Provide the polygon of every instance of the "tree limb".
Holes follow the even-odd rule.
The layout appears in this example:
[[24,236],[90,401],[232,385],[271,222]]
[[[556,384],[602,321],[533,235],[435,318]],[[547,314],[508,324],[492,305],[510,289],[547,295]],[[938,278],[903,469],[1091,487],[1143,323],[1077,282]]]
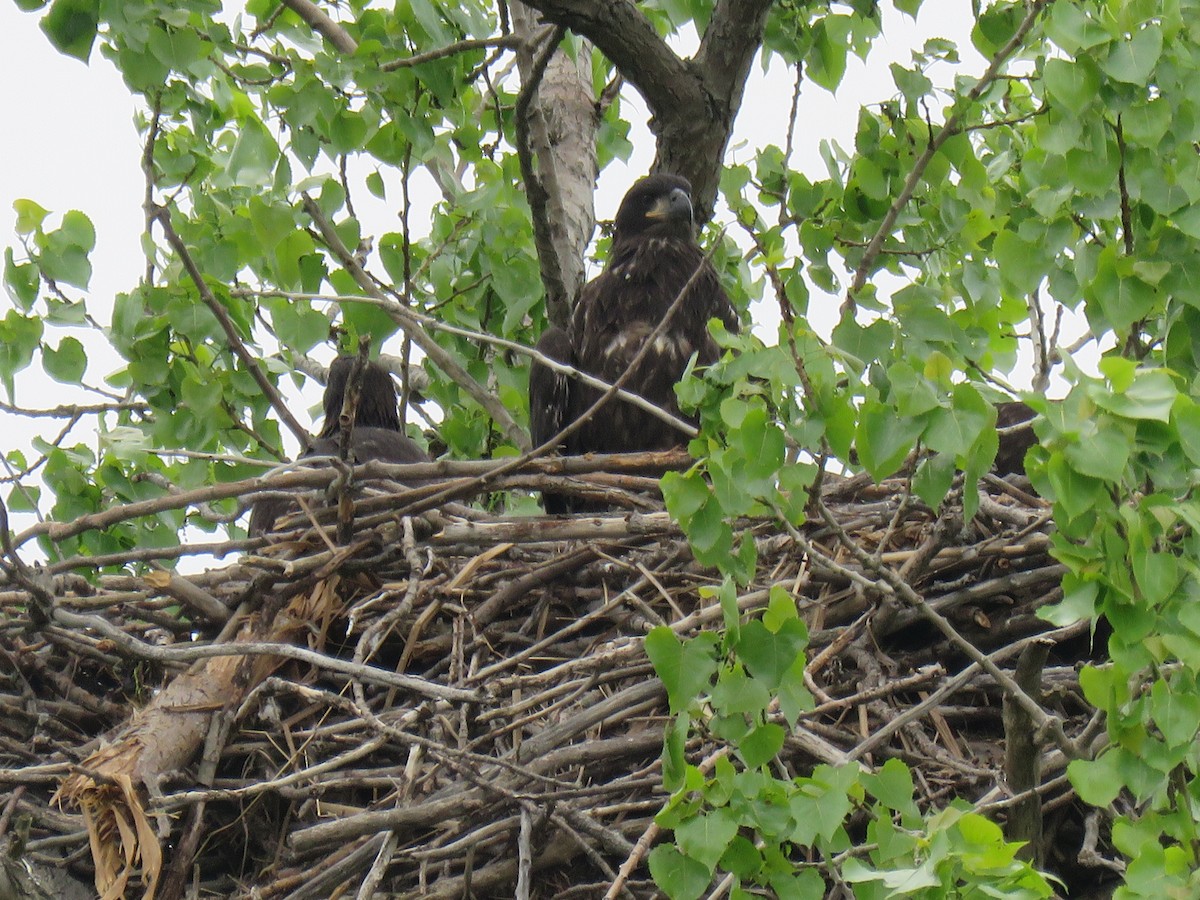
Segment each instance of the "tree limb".
[[567,27],[591,40],[643,96],[652,114],[650,126],[659,144],[653,171],[669,171],[686,177],[691,183],[698,222],[704,222],[712,216],[724,153],[744,91],[748,69],[761,44],[771,0],[719,0],[694,59],[685,61],[672,51],[632,0],[611,0],[602,4],[583,0],[526,0],[549,21]]
[[293,11],[310,27],[329,41],[335,48],[344,53],[351,54],[356,53],[358,45],[345,29],[309,0],[282,0],[282,4]]

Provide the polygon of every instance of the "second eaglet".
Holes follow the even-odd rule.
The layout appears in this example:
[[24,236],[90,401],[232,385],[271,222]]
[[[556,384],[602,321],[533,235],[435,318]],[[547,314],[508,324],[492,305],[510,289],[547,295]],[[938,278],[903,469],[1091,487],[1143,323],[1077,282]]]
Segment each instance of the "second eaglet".
[[[395,387],[390,374],[378,363],[368,362],[363,372],[360,395],[356,407],[350,445],[350,463],[361,463],[373,460],[396,464],[427,462],[430,458],[419,445],[405,434],[399,417]],[[353,357],[339,356],[330,367],[323,401],[324,413],[323,428],[312,441],[301,457],[335,457],[339,455],[341,436],[341,416],[347,386],[355,361]],[[282,497],[262,499],[254,505],[248,528],[249,535],[253,537],[269,532],[278,517],[296,509],[295,504]]]
[[[709,319],[718,318],[731,333],[740,330],[737,316],[715,270],[696,241],[689,181],[677,175],[657,174],[638,180],[623,198],[615,220],[611,251],[605,270],[583,288],[566,329],[551,326],[536,346],[544,355],[611,383],[623,375],[681,293],[687,291],[661,334],[656,338],[622,387],[674,415],[680,416],[674,389],[694,353],[700,365],[715,363],[721,352],[707,329]],[[564,441],[561,451],[572,454],[667,450],[684,442],[683,434],[659,418],[616,396]],[[530,409],[533,443],[542,444],[579,417],[602,395],[598,390],[534,362],[530,376]],[[544,497],[546,512],[557,513],[586,508],[583,504],[558,494]]]

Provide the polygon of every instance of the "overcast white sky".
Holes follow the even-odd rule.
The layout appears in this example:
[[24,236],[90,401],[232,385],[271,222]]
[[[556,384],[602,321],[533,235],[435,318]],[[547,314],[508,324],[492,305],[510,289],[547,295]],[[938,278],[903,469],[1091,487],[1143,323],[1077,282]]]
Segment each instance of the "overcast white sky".
[[[70,209],[82,209],[96,226],[97,246],[91,257],[95,273],[87,298],[89,311],[107,324],[114,294],[133,288],[144,266],[140,250],[143,187],[139,164],[141,148],[133,123],[134,102],[114,68],[95,51],[89,66],[56,53],[37,26],[41,13],[21,13],[14,4],[0,1],[0,106],[8,123],[0,145],[0,245],[16,246],[12,202],[27,197],[58,215]],[[948,84],[955,73],[979,74],[985,66],[967,39],[972,20],[969,0],[927,2],[918,23],[888,9],[884,29],[867,66],[852,56],[844,82],[836,97],[810,83],[803,90],[793,166],[818,179],[826,172],[818,150],[822,140],[833,140],[850,147],[860,104],[885,100],[896,93],[887,66],[894,61],[909,64],[911,51],[933,35],[954,39],[963,55],[962,65],[934,75],[939,83]],[[765,75],[756,65],[727,158],[739,162],[751,159],[756,147],[769,142],[783,146],[794,74],[780,65]],[[627,114],[634,119],[634,153],[628,165],[612,164],[601,177],[597,215],[610,219],[626,187],[647,170],[654,153],[641,100],[627,88]],[[30,371],[18,377],[18,404],[28,407],[51,406],[80,399],[40,374],[40,362],[36,359]],[[0,450],[28,445],[31,422],[0,413]],[[87,381],[96,386],[121,362],[107,353],[96,353],[90,358]],[[815,297],[809,315],[818,331],[832,327],[839,298],[830,298],[824,316]],[[295,409],[304,421],[304,403],[315,403],[319,393],[312,387]],[[368,231],[393,230],[395,219],[368,224]],[[9,308],[8,296],[0,294],[0,316]],[[776,316],[773,303],[764,305],[763,318]],[[78,433],[75,440],[94,444],[94,435]],[[762,336],[772,340],[773,324],[767,322]]]

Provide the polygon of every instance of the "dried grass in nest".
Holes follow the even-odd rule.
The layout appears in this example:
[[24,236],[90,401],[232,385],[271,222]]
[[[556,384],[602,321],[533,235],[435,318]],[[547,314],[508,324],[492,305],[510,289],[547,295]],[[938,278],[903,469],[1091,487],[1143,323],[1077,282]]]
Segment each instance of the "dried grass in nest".
[[[664,622],[684,637],[721,624],[721,610],[700,591],[720,579],[694,561],[684,539],[661,512],[576,519],[439,519],[434,526],[386,515],[360,520],[345,547],[300,532],[273,550],[194,577],[59,579],[52,625],[31,633],[14,616],[31,598],[15,584],[1,595],[0,653],[11,663],[0,677],[0,784],[17,791],[0,808],[0,831],[14,815],[31,817],[25,857],[34,867],[64,866],[77,879],[119,897],[141,879],[146,895],[259,897],[398,896],[571,896],[649,896],[654,892],[643,860],[664,795],[659,763],[666,699],[641,646],[645,631]],[[1058,597],[1062,568],[1049,557],[1045,505],[994,481],[971,524],[934,516],[895,481],[878,486],[838,483],[825,488],[829,516],[790,536],[771,521],[749,522],[759,548],[758,578],[737,600],[748,615],[765,605],[772,586],[789,590],[811,630],[807,679],[818,705],[793,728],[777,763],[781,772],[804,773],[820,762],[904,760],[917,769],[921,802],[940,805],[955,794],[1002,812],[1011,801],[1002,771],[1002,685],[863,560],[871,554],[994,663],[1009,671],[1022,648],[1048,629],[1035,610]],[[1043,671],[1044,707],[1062,721],[1064,737],[1081,733],[1090,715],[1066,655]],[[1060,756],[1044,767],[1045,806],[1069,801]],[[711,760],[719,745],[695,739],[688,757]],[[130,747],[157,746],[154,762],[131,762]],[[60,798],[83,815],[55,812],[50,798],[64,777]],[[1078,629],[1050,632],[1052,642],[1076,638]],[[208,600],[178,608],[189,590]]]

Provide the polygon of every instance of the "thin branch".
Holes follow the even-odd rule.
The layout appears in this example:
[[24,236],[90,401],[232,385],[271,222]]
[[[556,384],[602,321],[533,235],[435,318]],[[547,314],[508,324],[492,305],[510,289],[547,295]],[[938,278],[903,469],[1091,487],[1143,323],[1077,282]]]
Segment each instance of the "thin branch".
[[149,404],[139,401],[119,402],[85,405],[64,404],[52,408],[28,409],[0,401],[0,411],[30,418],[56,418],[77,419],[85,415],[92,415],[110,412],[128,411],[148,414],[152,409]]
[[[576,379],[601,391],[609,390],[613,385],[588,373],[557,361],[526,345],[482,332],[455,326],[411,310],[405,310],[404,314],[423,328],[440,331],[498,347],[525,356],[554,371]],[[271,290],[235,289],[234,296],[278,297],[338,303],[351,302],[369,303],[389,312],[401,309],[390,299],[371,296],[312,294]],[[639,395],[619,387],[616,395],[624,401],[634,405],[662,421],[690,439],[698,433],[694,426]]]
[[224,330],[232,351],[242,362],[282,421],[304,447],[310,439],[306,429],[301,426],[289,409],[278,391],[265,376],[257,360],[248,351],[227,311],[211,291],[185,244],[173,227],[169,209],[159,206],[152,209],[152,217],[157,220],[168,242],[178,255],[201,298]]
[[344,54],[351,55],[357,51],[358,46],[356,42],[345,29],[309,0],[281,0],[282,4],[293,11],[316,32],[326,38],[333,46]]
[[512,35],[504,35],[499,37],[480,39],[468,39],[459,41],[446,46],[409,57],[391,61],[380,66],[380,71],[387,72],[422,64],[458,54],[475,50],[488,49],[514,50],[520,47],[522,40]]
[[133,657],[167,663],[186,663],[198,660],[234,656],[264,656],[290,659],[370,683],[429,698],[458,703],[477,702],[482,698],[477,691],[451,687],[414,676],[396,673],[370,665],[360,665],[290,644],[260,641],[229,641],[207,645],[190,644],[186,645],[158,646],[140,641],[102,617],[73,613],[61,608],[54,608],[53,621],[70,628],[93,630],[110,640],[120,649]]
[[[1078,749],[1064,732],[1061,719],[1048,713],[1022,689],[1008,673],[1004,672],[962,635],[897,573],[860,547],[834,518],[824,503],[818,499],[817,506],[826,524],[837,536],[839,541],[864,568],[875,573],[880,579],[875,588],[883,587],[885,593],[898,597],[918,612],[965,654],[980,665],[1021,707],[1030,717],[1042,733],[1048,735],[1071,759],[1079,755]],[[784,519],[785,526],[791,524]]]
[[413,313],[399,304],[387,300],[374,281],[344,244],[319,206],[305,193],[301,198],[305,209],[313,221],[329,249],[364,292],[376,299],[411,340],[420,347],[434,364],[463,389],[489,414],[509,440],[521,450],[529,446],[528,438],[496,395],[481,385],[455,360],[451,354],[428,335]]
[[1009,41],[995,54],[984,73],[967,94],[964,101],[931,139],[909,174],[901,191],[885,215],[858,265],[843,308],[853,308],[856,294],[864,287],[871,270],[900,213],[912,198],[928,166],[944,143],[961,130],[963,114],[961,110],[976,100],[999,75],[1000,68],[1021,45],[1049,0],[1033,0],[1026,15]]
[[520,167],[531,214],[540,272],[546,294],[547,311],[552,322],[562,327],[570,314],[570,304],[574,298],[568,296],[563,267],[553,236],[548,207],[550,198],[540,173],[535,171],[530,132],[533,100],[552,57],[565,34],[565,28],[561,25],[554,28],[533,61],[517,102],[514,114],[516,142]]

